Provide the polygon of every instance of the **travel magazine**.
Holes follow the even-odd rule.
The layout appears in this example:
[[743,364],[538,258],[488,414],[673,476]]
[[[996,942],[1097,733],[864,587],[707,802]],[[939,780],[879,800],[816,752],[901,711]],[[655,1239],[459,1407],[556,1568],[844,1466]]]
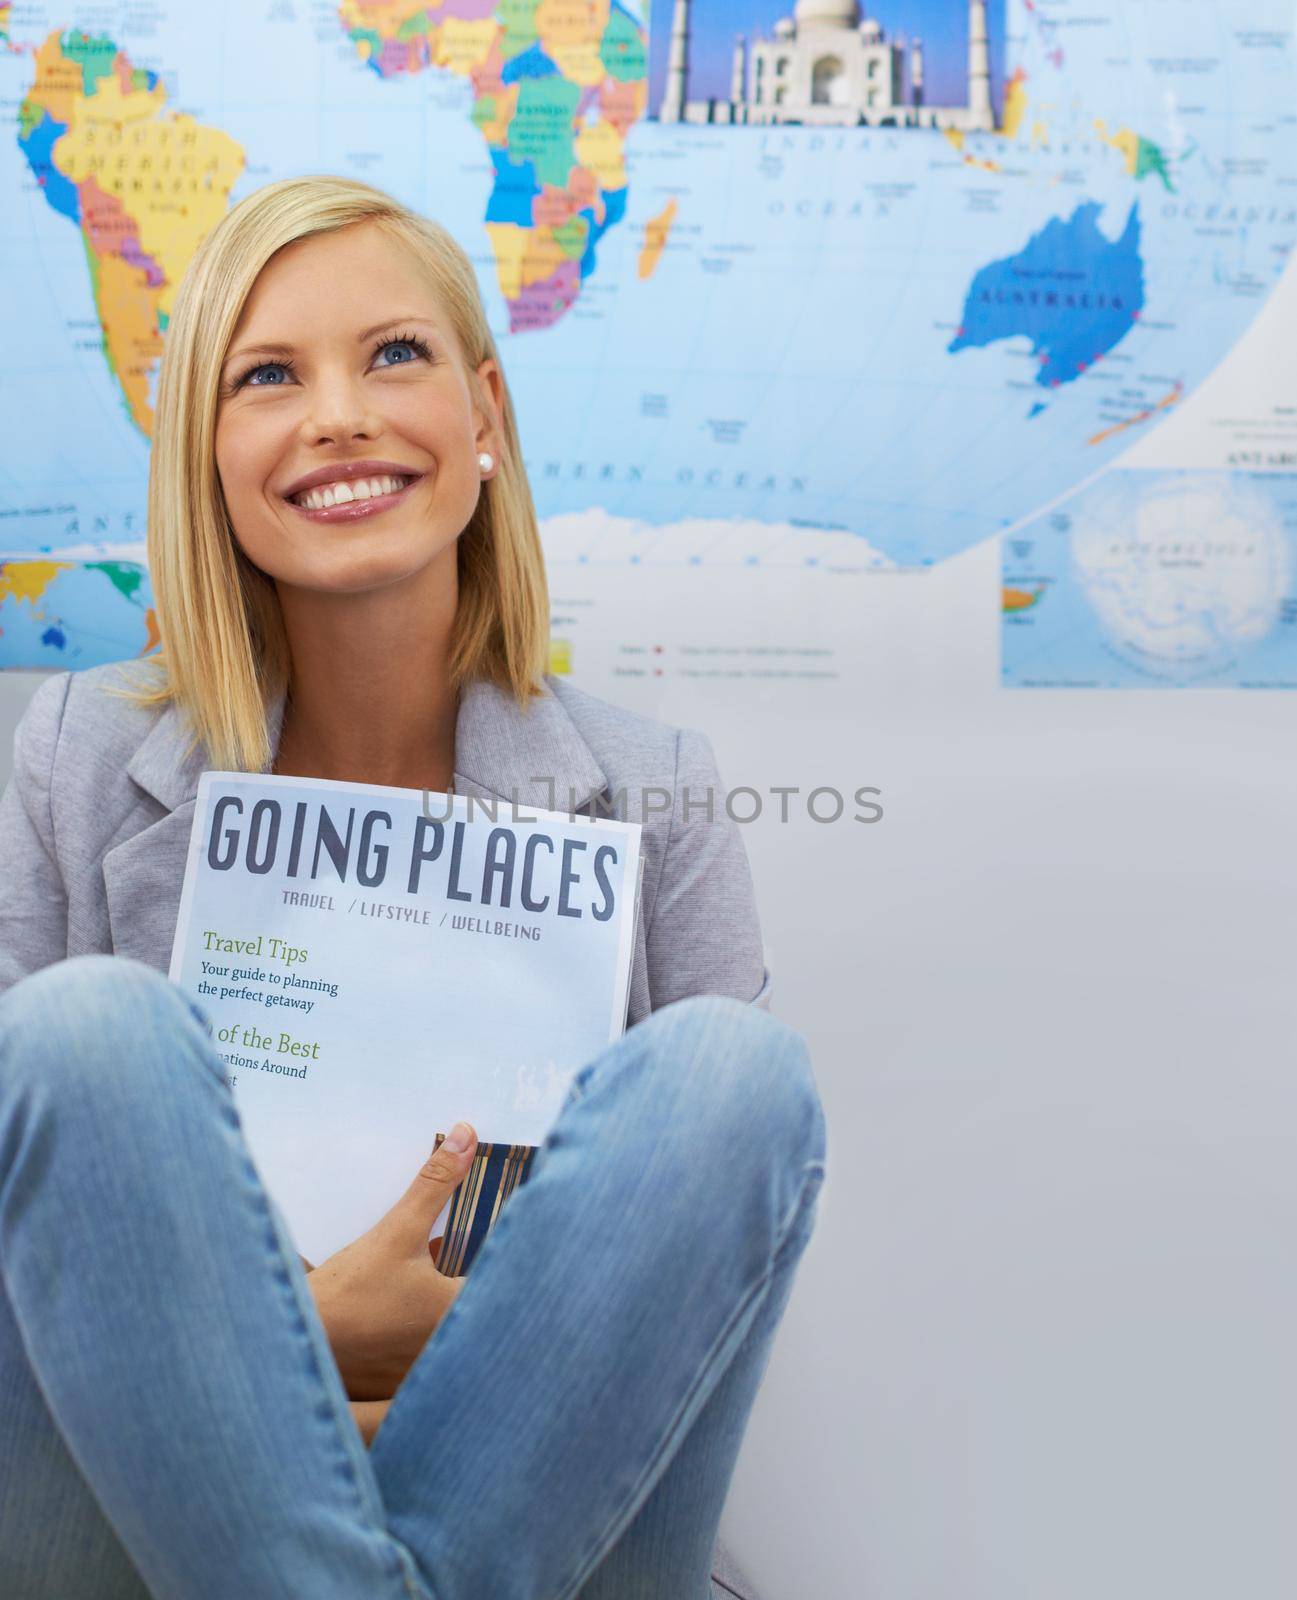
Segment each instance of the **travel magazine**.
[[475,1126],[478,1156],[447,1211],[439,1269],[462,1273],[554,1122],[574,1073],[625,1029],[641,876],[640,825],[431,791],[286,776],[208,770],[200,778],[169,975],[207,1013],[255,1163],[301,1254],[316,1264],[372,1226],[404,1192],[438,1139],[460,1118]]

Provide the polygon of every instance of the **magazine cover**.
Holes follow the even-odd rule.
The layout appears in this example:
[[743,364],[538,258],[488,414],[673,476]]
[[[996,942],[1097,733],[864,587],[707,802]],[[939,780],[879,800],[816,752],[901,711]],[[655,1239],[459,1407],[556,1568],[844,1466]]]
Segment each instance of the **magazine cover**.
[[640,826],[427,791],[263,774],[207,771],[200,780],[169,977],[206,1010],[258,1169],[303,1255],[317,1263],[371,1226],[397,1199],[441,1135],[459,1118],[473,1123],[480,1141],[508,1149],[542,1144],[575,1071],[623,1031],[639,896]]

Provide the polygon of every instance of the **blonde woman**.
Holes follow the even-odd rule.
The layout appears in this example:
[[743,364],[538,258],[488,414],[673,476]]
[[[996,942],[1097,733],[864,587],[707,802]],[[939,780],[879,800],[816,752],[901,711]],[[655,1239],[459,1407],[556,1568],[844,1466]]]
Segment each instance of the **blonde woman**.
[[[267,186],[237,205],[203,243],[178,291],[159,380],[147,541],[163,650],[146,662],[50,677],[18,727],[14,773],[0,803],[0,1589],[16,1597],[368,1600],[705,1600],[720,1512],[744,1428],[813,1218],[826,1155],[823,1117],[803,1041],[771,1016],[750,878],[736,827],[697,799],[720,784],[706,738],[623,712],[545,674],[548,610],[538,531],[509,393],[467,256],[444,231],[368,185],[309,177]],[[252,1166],[206,1015],[165,978],[198,777],[205,766],[485,794],[566,808],[625,793],[644,830],[646,881],[627,1035],[582,1068],[532,1168],[463,1279],[440,1274],[428,1250],[429,1229],[469,1165],[476,1137],[461,1123],[374,1229],[314,1269],[298,1257]],[[636,804],[655,789],[677,797],[670,812]]]

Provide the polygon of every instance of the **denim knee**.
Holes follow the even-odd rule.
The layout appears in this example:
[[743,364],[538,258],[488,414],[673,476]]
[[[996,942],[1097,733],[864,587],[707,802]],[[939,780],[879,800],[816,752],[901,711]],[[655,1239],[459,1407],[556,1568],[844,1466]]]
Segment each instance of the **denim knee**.
[[115,1079],[144,1056],[136,1047],[142,1026],[158,1020],[182,1027],[197,1024],[210,1034],[210,1024],[198,1007],[158,970],[134,958],[97,953],[68,958],[25,976],[0,998],[0,1077],[8,1084],[31,1061],[45,1086],[60,1075],[74,1081],[78,1088],[91,1088],[104,1076],[97,1063],[111,1056]]
[[757,1006],[726,996],[698,994],[666,1005],[635,1026],[644,1044],[654,1047],[657,1071],[671,1075],[679,1109],[695,1123],[707,1127],[715,1138],[795,1151],[804,1164],[824,1163],[826,1152],[825,1118],[805,1038],[795,1029]]

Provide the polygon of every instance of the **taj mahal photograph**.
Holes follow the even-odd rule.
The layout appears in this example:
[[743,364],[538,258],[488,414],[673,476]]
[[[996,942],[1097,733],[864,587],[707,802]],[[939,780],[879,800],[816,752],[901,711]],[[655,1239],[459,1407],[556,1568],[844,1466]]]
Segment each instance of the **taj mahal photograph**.
[[796,0],[789,12],[781,0],[654,0],[651,24],[649,117],[663,123],[774,126],[929,128],[975,133],[995,130],[1002,80],[1004,0],[878,0],[879,17],[866,12],[860,0]]

